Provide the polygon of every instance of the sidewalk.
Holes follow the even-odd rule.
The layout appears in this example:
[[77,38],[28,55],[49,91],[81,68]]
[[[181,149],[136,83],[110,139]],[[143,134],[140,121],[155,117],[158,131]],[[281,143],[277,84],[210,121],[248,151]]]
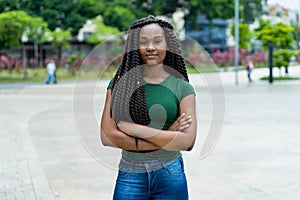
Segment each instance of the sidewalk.
[[[210,74],[203,75],[193,74],[189,75],[192,83],[197,86],[203,86],[208,84],[215,85],[213,81],[208,83],[205,81],[205,77],[202,76],[204,76],[216,78],[220,78],[224,87],[229,86],[236,85],[236,75],[235,68],[231,67],[227,72],[222,72]],[[253,84],[265,85],[269,81],[264,81],[260,80],[260,78],[265,77],[269,77],[269,68],[255,68],[252,72],[251,76],[253,80]],[[248,85],[248,81],[247,72],[246,70],[241,70],[237,72],[238,80],[237,78],[238,84],[239,85]],[[289,76],[294,77],[300,77],[300,65],[298,66],[289,67]],[[294,84],[300,81],[275,81],[274,79],[273,84],[277,85],[278,84]],[[280,74],[278,68],[273,68],[273,76],[274,76],[278,77]],[[244,67],[239,65],[239,69],[244,69]],[[282,76],[285,76],[284,72],[282,67]],[[212,80],[209,77],[208,80]]]
[[[238,71],[239,85],[235,85],[235,72],[223,72],[216,75],[190,75],[191,84],[196,86],[197,96],[198,138],[194,150],[190,152],[183,152],[189,184],[190,200],[230,200],[234,199],[249,200],[279,200],[283,199],[296,200],[300,197],[299,183],[300,177],[300,139],[298,122],[300,110],[298,105],[300,97],[299,89],[300,81],[287,81],[270,84],[266,81],[259,81],[260,76],[268,76],[268,69],[254,69],[253,74],[254,84],[248,85],[246,71]],[[1,149],[0,156],[1,160],[0,169],[0,200],[27,199],[50,199],[77,200],[110,199],[113,190],[120,151],[115,149],[104,147],[99,143],[98,126],[105,97],[104,93],[108,80],[97,82],[91,81],[85,81],[77,83],[87,89],[93,89],[93,113],[81,113],[80,119],[87,122],[94,120],[96,131],[87,126],[84,132],[78,129],[78,121],[74,121],[74,83],[60,83],[56,85],[33,84],[24,86],[20,85],[0,85],[0,118],[1,134],[0,141]],[[215,86],[215,77],[220,77],[224,86],[226,111],[222,135],[214,150],[207,158],[200,160],[199,156],[204,138],[211,125],[211,114],[213,109],[219,109],[217,105],[212,105],[210,92],[207,88]],[[290,75],[300,77],[300,67],[290,67]],[[277,69],[274,69],[274,75],[277,75]],[[77,100],[81,100],[80,95]]]

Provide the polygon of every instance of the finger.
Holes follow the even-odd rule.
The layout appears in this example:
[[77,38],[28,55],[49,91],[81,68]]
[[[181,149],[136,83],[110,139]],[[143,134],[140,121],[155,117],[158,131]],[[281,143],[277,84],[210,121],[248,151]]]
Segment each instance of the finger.
[[179,123],[178,122],[174,122],[169,128],[168,130],[174,131],[178,130],[179,126]]
[[186,126],[182,126],[177,130],[182,131],[183,131],[187,129],[190,125],[188,124],[184,125]]
[[184,119],[184,118],[186,114],[184,113],[183,113],[175,120],[179,122],[183,119]]
[[191,116],[189,115],[182,115],[184,116],[180,116],[180,118],[177,118],[181,121],[183,121],[191,119]]
[[192,119],[191,118],[186,121],[189,125],[190,124],[192,123]]
[[181,121],[179,126],[184,126],[188,124],[191,124],[192,123],[192,119],[188,119],[188,120]]

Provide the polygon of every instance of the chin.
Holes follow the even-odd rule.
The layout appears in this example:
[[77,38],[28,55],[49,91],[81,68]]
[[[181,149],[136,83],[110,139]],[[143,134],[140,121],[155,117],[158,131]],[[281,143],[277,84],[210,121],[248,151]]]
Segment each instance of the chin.
[[149,61],[144,64],[149,65],[151,66],[152,65],[159,65],[163,63],[159,62],[151,61],[149,63]]
[[146,65],[153,66],[154,65],[158,65],[158,63],[149,62],[147,63],[146,64]]

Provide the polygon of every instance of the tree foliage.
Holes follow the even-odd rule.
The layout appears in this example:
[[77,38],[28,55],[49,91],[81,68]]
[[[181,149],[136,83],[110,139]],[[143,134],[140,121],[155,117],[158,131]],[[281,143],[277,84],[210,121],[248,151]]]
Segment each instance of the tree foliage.
[[293,45],[294,39],[292,34],[293,30],[293,27],[286,25],[282,23],[278,23],[274,25],[273,25],[268,21],[259,20],[259,27],[255,29],[257,39],[262,41],[263,45],[263,47],[267,47],[269,42],[272,42],[275,48],[281,48],[285,49],[292,48],[292,43]]
[[233,17],[234,13],[234,0],[200,0],[202,1],[196,0],[191,0],[190,2],[192,15],[193,14],[196,14],[200,12],[201,14],[205,14],[208,19],[210,20],[214,18],[220,18],[229,19]]
[[293,51],[288,49],[282,49],[278,50],[278,51],[274,53],[274,65],[279,68],[283,66],[284,67],[288,67],[290,62],[290,58],[293,56],[297,55],[298,52],[297,51]]
[[132,13],[130,9],[119,5],[115,6],[110,6],[104,11],[103,16],[105,24],[109,25],[110,26],[114,26],[118,28],[119,30],[123,31],[128,30],[128,28],[132,22],[136,20],[136,18],[134,14]]
[[70,29],[66,30],[63,30],[59,28],[56,28],[54,31],[50,32],[48,37],[47,37],[49,42],[55,47],[64,47],[69,48],[70,46],[69,39],[70,41],[71,35],[71,31]]
[[103,21],[103,18],[100,16],[95,17],[97,18],[92,19],[92,24],[96,25],[95,26],[95,31],[87,38],[87,42],[93,44],[98,44],[102,42],[104,40],[114,35],[119,33],[119,31],[117,28],[113,27],[106,26]]
[[263,12],[262,7],[262,0],[240,0],[240,14],[243,23],[250,24],[254,22],[256,20],[261,16]]
[[[247,24],[239,23],[239,47],[245,49],[249,50],[250,45],[250,41],[252,37],[252,34],[249,28],[249,25]],[[233,37],[235,36],[235,25],[233,22],[230,28],[230,32]]]
[[26,12],[31,16],[37,16],[41,17],[48,23],[49,27],[52,31],[58,27],[64,30],[71,28],[73,35],[77,34],[79,29],[81,28],[87,19],[97,16],[104,8],[104,3],[100,2],[96,0],[74,0],[70,1],[52,0],[41,0],[37,1],[33,0],[25,0],[21,1],[17,0],[0,0],[0,12],[7,11],[18,10],[22,10]]
[[[127,1],[121,0],[71,0],[67,1],[55,0],[41,0],[37,1],[33,0],[0,0],[0,12],[16,10],[22,10],[26,12],[31,16],[36,17],[38,16],[43,18],[48,24],[49,29],[53,31],[58,27],[64,30],[71,28],[72,35],[76,35],[87,19],[93,18],[99,15],[103,16],[105,25],[116,27],[121,31],[127,30],[129,25],[138,18],[145,17],[149,15],[164,15],[170,17],[172,13],[176,11],[177,8],[183,8],[189,11],[189,13],[186,17],[187,20],[196,22],[196,16],[199,14],[205,14],[209,20],[216,18],[231,19],[234,15],[234,0],[165,0],[125,0]],[[241,14],[244,23],[249,23],[260,16],[261,12],[261,0],[240,0]]]
[[47,30],[47,23],[40,17],[33,17],[29,16],[26,12],[22,11],[8,11],[10,12],[5,12],[0,14],[0,49],[7,48],[9,48],[13,46],[20,46],[21,42],[21,39],[24,32],[27,34],[29,40],[39,43],[41,43],[43,39],[43,38],[40,37],[43,32]]

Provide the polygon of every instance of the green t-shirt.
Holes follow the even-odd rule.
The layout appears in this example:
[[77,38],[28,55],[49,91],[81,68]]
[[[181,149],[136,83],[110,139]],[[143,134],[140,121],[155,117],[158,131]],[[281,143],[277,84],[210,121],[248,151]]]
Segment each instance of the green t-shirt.
[[[173,123],[177,118],[179,114],[179,105],[182,99],[190,94],[195,94],[195,90],[191,84],[181,79],[177,78],[170,74],[164,81],[159,84],[155,84],[144,82],[145,93],[146,97],[146,102],[148,111],[151,121],[148,126],[158,129],[163,130],[167,130]],[[180,151],[173,151],[173,152],[162,150],[158,150],[153,152],[145,153],[138,153],[130,152],[123,150],[122,153],[123,157],[129,160],[156,160],[158,159],[164,162],[169,161],[175,159],[180,155]],[[108,89],[111,89],[112,85],[112,79],[109,84]]]

